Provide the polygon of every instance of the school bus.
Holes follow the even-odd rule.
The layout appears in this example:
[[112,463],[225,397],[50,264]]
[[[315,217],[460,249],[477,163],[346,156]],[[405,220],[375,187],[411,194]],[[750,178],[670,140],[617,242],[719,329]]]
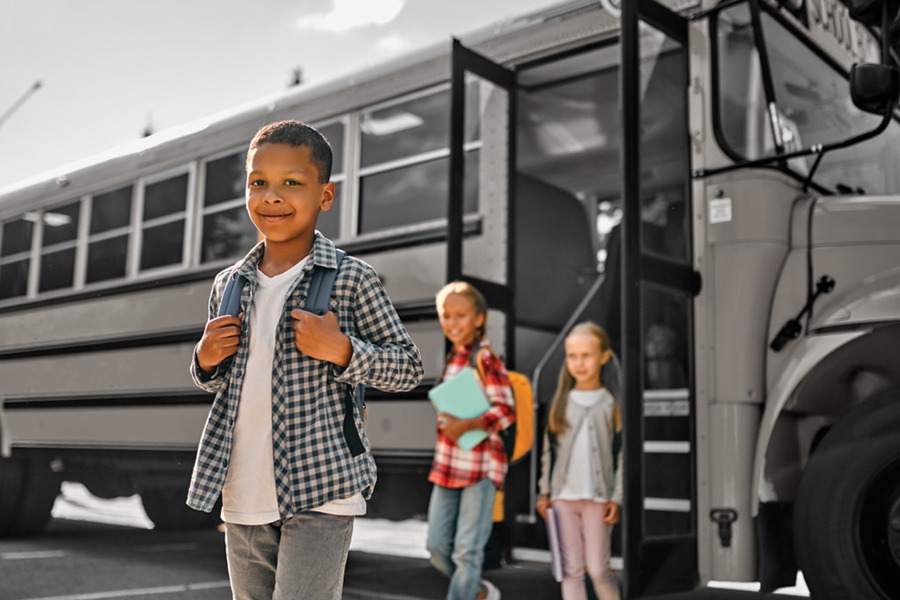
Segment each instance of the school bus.
[[[609,0],[564,2],[341,79],[291,88],[247,106],[164,132],[0,191],[0,535],[40,532],[63,480],[80,481],[100,497],[138,493],[157,527],[204,525],[214,518],[183,507],[187,477],[211,398],[194,387],[186,369],[205,320],[212,275],[244,254],[258,238],[243,208],[246,143],[263,123],[298,118],[319,127],[335,147],[336,206],[319,218],[320,231],[375,267],[426,362],[426,383],[399,397],[369,389],[366,427],[379,468],[379,483],[368,514],[397,519],[424,515],[435,432],[427,391],[439,375],[446,350],[432,296],[446,281],[465,278],[484,291],[489,303],[488,336],[511,368],[530,374],[537,396],[537,428],[543,426],[562,358],[562,340],[571,324],[591,318],[607,329],[622,367],[626,497],[617,545],[627,597],[686,589],[716,581],[758,581],[765,592],[794,582],[799,567],[815,598],[900,598],[900,270],[900,132],[896,112],[898,80],[889,33],[897,3],[854,0]],[[506,534],[515,548],[546,544],[534,508],[539,448],[510,471],[506,491]]]

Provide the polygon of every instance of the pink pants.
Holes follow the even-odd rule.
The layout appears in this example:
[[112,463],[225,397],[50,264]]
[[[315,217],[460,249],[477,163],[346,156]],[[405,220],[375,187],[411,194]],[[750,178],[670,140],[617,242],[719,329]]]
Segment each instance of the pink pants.
[[612,526],[603,522],[605,504],[586,500],[555,500],[553,506],[557,513],[562,554],[564,558],[564,578],[562,584],[562,596],[564,600],[587,600],[587,593],[584,581],[585,570],[590,577],[599,600],[620,600],[619,591],[610,566],[610,537]]

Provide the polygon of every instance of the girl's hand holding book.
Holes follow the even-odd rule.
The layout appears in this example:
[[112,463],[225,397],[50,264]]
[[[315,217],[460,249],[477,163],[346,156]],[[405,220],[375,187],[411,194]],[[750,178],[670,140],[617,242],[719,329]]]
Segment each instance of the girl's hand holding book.
[[547,520],[547,508],[551,507],[552,503],[548,494],[541,494],[538,498],[536,508],[538,512],[545,521]]
[[619,519],[619,507],[617,503],[612,501],[610,501],[605,504],[603,522],[610,525],[617,523]]
[[451,440],[455,442],[465,433],[472,430],[483,429],[480,419],[476,418],[472,419],[460,419],[447,413],[438,413],[438,430]]

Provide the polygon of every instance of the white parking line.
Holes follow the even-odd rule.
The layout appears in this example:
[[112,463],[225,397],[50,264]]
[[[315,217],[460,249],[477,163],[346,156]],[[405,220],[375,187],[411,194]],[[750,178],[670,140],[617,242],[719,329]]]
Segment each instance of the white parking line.
[[229,587],[229,582],[227,581],[219,581],[148,588],[77,594],[70,595],[35,598],[31,598],[26,600],[102,600],[112,598],[120,598],[149,595],[177,593],[209,589],[225,588]]
[[33,559],[56,558],[67,556],[69,552],[62,550],[49,550],[45,551],[13,552],[0,553],[0,560],[22,560]]
[[170,544],[161,544],[151,545],[135,548],[135,552],[166,552],[193,551],[199,549],[199,545],[195,543],[174,543]]

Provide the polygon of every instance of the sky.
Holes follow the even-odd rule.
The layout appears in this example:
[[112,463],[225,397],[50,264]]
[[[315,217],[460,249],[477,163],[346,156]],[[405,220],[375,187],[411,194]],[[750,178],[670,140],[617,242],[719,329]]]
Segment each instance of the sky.
[[305,84],[326,81],[442,41],[556,4],[558,0],[242,0],[0,0],[0,189],[137,139],[148,126],[157,132],[262,98],[289,87],[295,69],[301,68]]

